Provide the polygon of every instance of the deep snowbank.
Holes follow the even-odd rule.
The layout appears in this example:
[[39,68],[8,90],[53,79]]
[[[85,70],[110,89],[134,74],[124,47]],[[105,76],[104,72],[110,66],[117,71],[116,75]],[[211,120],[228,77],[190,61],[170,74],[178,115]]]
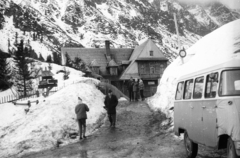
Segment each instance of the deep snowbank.
[[[88,114],[87,127],[87,134],[89,134],[93,131],[97,121],[105,112],[103,108],[103,104],[104,96],[100,91],[96,89],[95,84],[83,83],[78,83],[69,86],[44,99],[45,98],[40,98],[40,103],[31,107],[29,113],[25,115],[23,107],[15,106],[9,103],[0,105],[1,106],[0,117],[3,113],[6,120],[0,118],[0,157],[8,157],[15,154],[20,155],[32,151],[37,151],[42,150],[56,146],[57,141],[60,140],[65,143],[76,141],[70,139],[68,134],[74,132],[78,132],[78,126],[75,120],[75,114],[74,109],[77,103],[77,96],[79,96],[84,100],[82,101],[89,106],[90,110]],[[9,119],[7,123],[3,122],[8,119]]]
[[172,117],[173,112],[169,110],[173,106],[176,86],[178,78],[183,75],[189,73],[201,70],[205,68],[210,67],[214,65],[221,64],[233,58],[240,58],[240,53],[233,53],[240,49],[240,30],[239,32],[240,24],[240,19],[225,25],[211,33],[207,35],[197,42],[197,43],[187,50],[187,55],[184,59],[184,65],[179,57],[168,66],[165,71],[162,77],[156,93],[153,97],[149,98],[148,102],[151,108],[156,110],[159,109],[165,113],[168,117]]

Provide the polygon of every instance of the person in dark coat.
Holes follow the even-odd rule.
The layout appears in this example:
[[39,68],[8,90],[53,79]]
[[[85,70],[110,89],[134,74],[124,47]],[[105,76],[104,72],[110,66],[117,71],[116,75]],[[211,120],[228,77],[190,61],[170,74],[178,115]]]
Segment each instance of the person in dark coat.
[[79,96],[78,98],[78,103],[76,107],[75,108],[75,112],[76,114],[79,127],[80,140],[87,137],[85,135],[86,131],[86,125],[87,113],[89,110],[88,106],[86,104],[82,103],[82,100]]
[[117,97],[113,94],[112,95],[112,91],[110,90],[109,90],[104,102],[105,106],[103,107],[107,110],[109,121],[110,121],[110,125],[111,127],[115,127],[116,123],[116,106],[118,105],[118,101]]
[[144,84],[142,80],[140,80],[139,85],[140,94],[142,101],[144,101],[144,97],[143,93],[144,89]]
[[139,84],[140,80],[138,79],[137,78],[136,91],[136,101],[138,101],[140,97],[140,93]]
[[130,101],[133,101],[134,97],[133,99],[133,86],[134,82],[132,76],[128,82],[128,86],[129,96]]
[[133,82],[133,101],[137,101],[137,81],[135,79]]

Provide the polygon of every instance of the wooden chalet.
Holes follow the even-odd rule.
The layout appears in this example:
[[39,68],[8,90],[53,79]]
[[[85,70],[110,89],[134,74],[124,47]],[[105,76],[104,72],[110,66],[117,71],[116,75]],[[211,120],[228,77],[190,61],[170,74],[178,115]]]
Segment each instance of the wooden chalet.
[[145,85],[145,90],[144,92],[146,97],[152,96],[156,91],[158,84],[160,78],[164,70],[167,66],[168,59],[166,59],[162,53],[150,38],[143,43],[135,48],[110,48],[110,41],[105,41],[106,48],[80,48],[64,47],[61,49],[62,57],[62,64],[65,65],[66,63],[66,52],[73,61],[77,57],[81,58],[89,67],[92,73],[100,75],[105,82],[108,82],[115,86],[119,89],[126,94],[128,94],[126,84],[131,77],[136,78],[141,78]]

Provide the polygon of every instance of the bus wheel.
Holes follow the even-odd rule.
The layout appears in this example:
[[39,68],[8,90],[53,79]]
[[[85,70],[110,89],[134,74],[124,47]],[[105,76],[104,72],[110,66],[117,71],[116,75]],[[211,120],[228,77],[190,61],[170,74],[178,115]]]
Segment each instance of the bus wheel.
[[227,158],[240,158],[240,156],[237,156],[234,143],[233,142],[231,138],[231,137],[228,138],[227,151]]
[[186,131],[185,130],[184,137],[184,143],[187,155],[187,158],[195,158],[197,156],[198,148],[198,144],[195,143],[190,140]]

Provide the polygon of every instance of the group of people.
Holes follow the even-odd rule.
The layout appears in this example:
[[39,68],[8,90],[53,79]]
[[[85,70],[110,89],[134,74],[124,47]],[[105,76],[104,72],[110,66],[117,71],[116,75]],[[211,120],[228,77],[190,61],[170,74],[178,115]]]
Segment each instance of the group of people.
[[[82,100],[79,96],[78,99],[78,103],[76,107],[75,108],[75,112],[77,116],[77,120],[79,127],[79,131],[80,135],[79,139],[87,138],[86,137],[85,132],[86,134],[86,125],[87,113],[89,110],[88,106],[82,102]],[[116,95],[113,94],[111,90],[109,90],[108,93],[105,98],[104,105],[105,103],[104,109],[106,109],[108,116],[110,124],[110,127],[115,127],[116,125],[116,108],[118,104],[118,100],[116,96]],[[133,80],[132,76],[128,82],[128,86],[129,94],[130,101],[138,101],[139,98],[140,100],[140,96],[143,101],[144,99],[144,94],[143,96],[144,86],[143,81],[140,79]]]
[[[84,138],[86,138],[86,125],[87,113],[89,110],[88,106],[82,102],[82,100],[79,96],[78,99],[78,103],[76,107],[75,108],[75,112],[77,116],[77,120],[79,127],[79,131],[80,135],[79,139],[81,140]],[[107,95],[105,98],[104,104],[105,104],[104,108],[107,111],[110,124],[110,127],[115,127],[116,123],[116,106],[118,105],[118,101],[117,97],[113,94],[111,90],[109,90]]]
[[144,84],[142,80],[140,79],[133,79],[132,76],[128,82],[127,87],[128,87],[129,97],[130,101],[138,101],[140,98],[143,102],[144,98],[144,94],[143,96],[144,88]]

